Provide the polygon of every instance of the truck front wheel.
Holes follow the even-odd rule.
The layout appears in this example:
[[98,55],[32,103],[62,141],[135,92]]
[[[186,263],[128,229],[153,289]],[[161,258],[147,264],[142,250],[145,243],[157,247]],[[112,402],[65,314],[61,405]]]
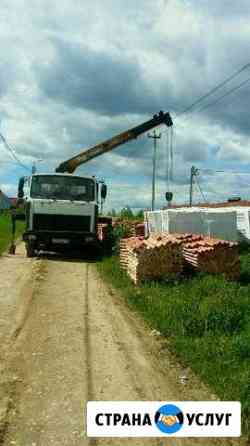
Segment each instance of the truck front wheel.
[[28,258],[31,258],[36,256],[36,252],[35,249],[33,245],[29,243],[26,243],[26,254]]

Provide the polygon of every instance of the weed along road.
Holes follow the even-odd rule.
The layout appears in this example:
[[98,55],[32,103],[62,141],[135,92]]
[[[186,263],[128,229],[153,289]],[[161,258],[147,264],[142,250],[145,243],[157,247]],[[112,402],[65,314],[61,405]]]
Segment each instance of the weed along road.
[[108,438],[91,439],[86,437],[84,416],[86,401],[91,400],[208,400],[217,399],[188,371],[188,381],[184,385],[179,378],[183,371],[168,352],[166,343],[158,334],[151,331],[99,277],[94,263],[82,260],[42,257],[35,259],[26,259],[22,243],[17,249],[16,256],[3,256],[0,260],[0,316],[1,373],[0,384],[0,446],[44,446],[55,445],[66,446],[99,444],[106,445],[209,445],[240,445],[241,440],[178,438],[165,439],[149,438]]

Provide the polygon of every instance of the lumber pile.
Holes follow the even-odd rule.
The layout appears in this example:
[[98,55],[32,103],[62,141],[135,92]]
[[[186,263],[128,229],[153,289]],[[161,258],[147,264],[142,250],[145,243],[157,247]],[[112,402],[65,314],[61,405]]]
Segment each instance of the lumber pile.
[[225,278],[232,280],[238,280],[240,273],[240,264],[237,243],[227,241],[223,240],[205,237],[203,237],[199,240],[186,242],[183,246],[183,256],[186,262],[194,268],[204,272],[215,274],[221,274],[225,276]]
[[120,264],[122,268],[126,270],[132,281],[136,284],[149,280],[155,280],[175,276],[181,273],[183,268],[182,251],[182,242],[171,235],[166,235],[163,234],[146,239],[143,237],[131,237],[126,239],[122,239],[120,243]]

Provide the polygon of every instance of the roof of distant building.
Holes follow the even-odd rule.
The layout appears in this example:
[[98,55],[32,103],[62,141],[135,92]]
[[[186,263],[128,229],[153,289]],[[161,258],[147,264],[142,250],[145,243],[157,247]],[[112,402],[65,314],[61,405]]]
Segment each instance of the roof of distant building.
[[1,210],[5,209],[9,209],[11,207],[11,203],[8,197],[0,190],[0,208]]
[[[192,207],[200,207],[215,208],[232,207],[237,206],[250,207],[250,200],[237,200],[239,199],[234,200],[230,199],[230,201],[213,203],[209,203],[205,202],[206,203],[201,203],[193,204]],[[189,205],[187,204],[173,204],[172,203],[171,208],[182,208],[189,207]],[[168,209],[167,205],[164,209]]]

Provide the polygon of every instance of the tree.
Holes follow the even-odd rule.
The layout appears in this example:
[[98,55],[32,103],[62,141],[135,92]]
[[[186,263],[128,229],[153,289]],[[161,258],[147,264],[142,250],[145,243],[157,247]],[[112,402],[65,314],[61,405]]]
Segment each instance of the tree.
[[135,216],[136,216],[137,219],[142,220],[144,219],[144,212],[145,211],[141,210],[137,212]]
[[131,208],[128,205],[122,209],[120,213],[121,217],[124,218],[125,218],[129,219],[134,218],[133,212]]

